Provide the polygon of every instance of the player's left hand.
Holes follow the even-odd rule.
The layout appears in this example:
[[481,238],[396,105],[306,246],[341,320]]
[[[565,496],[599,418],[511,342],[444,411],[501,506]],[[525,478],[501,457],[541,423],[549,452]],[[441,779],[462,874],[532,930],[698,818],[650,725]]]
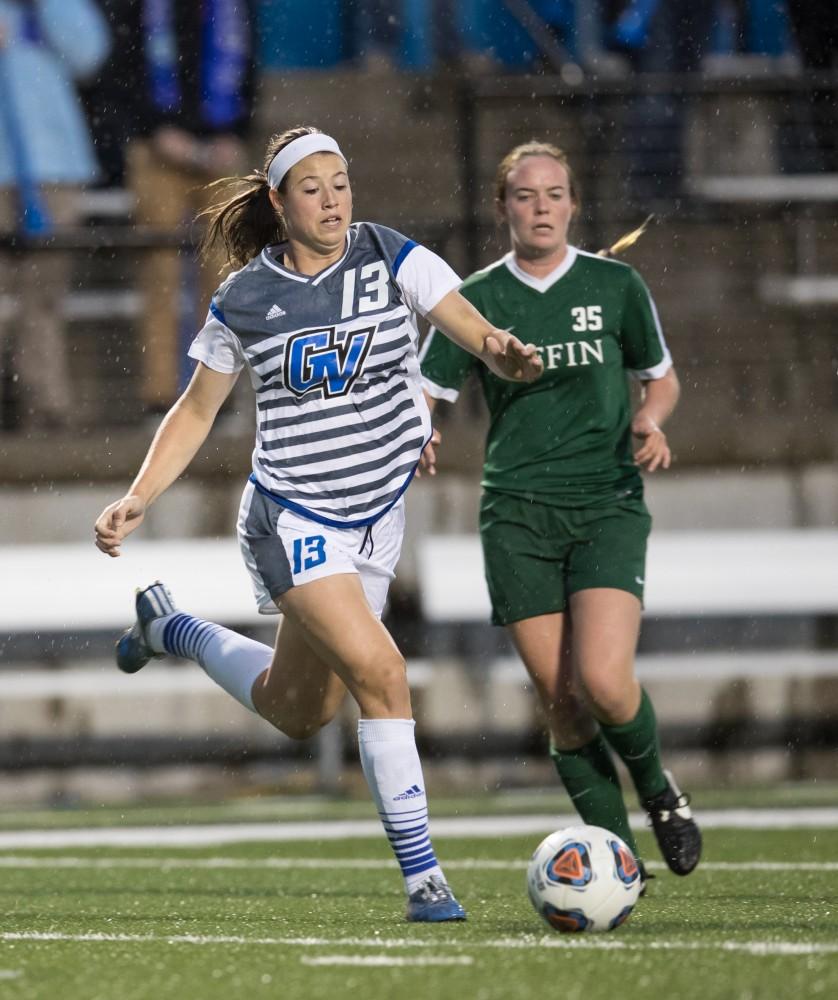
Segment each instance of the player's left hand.
[[671,463],[671,452],[665,434],[653,419],[649,416],[638,412],[633,419],[631,428],[633,436],[639,439],[641,443],[634,455],[635,463],[646,471],[650,473],[659,468],[668,469]]
[[416,477],[421,478],[423,470],[432,476],[436,474],[436,448],[441,442],[441,433],[434,427],[429,442],[426,444],[420,457],[420,461],[416,471]]
[[533,382],[541,376],[544,366],[536,348],[532,343],[526,345],[506,330],[497,329],[486,337],[484,342],[483,359],[492,372],[502,378],[513,381]]

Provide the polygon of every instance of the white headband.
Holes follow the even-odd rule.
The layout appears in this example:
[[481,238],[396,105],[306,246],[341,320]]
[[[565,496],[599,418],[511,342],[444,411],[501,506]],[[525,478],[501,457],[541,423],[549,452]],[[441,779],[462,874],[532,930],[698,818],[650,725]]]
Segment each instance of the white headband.
[[309,155],[319,152],[328,152],[337,154],[346,162],[346,158],[342,153],[335,139],[322,133],[315,133],[302,136],[294,140],[280,150],[272,160],[267,173],[268,185],[273,189],[277,189],[284,178],[293,166]]

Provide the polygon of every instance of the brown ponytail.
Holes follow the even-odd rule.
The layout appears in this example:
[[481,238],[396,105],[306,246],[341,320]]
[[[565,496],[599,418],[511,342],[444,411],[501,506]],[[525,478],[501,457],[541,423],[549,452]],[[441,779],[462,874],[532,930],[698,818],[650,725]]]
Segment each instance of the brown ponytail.
[[[207,228],[199,246],[201,257],[208,258],[214,245],[218,240],[223,244],[227,263],[235,268],[243,267],[267,245],[281,243],[286,237],[284,223],[270,201],[267,171],[277,153],[295,139],[311,134],[318,134],[320,130],[311,126],[299,126],[272,136],[267,145],[263,170],[255,170],[246,176],[222,178],[208,186],[230,195],[199,214],[198,219],[207,219]],[[284,180],[278,190],[283,190]]]
[[614,257],[634,244],[644,232],[655,216],[650,214],[639,227],[619,238],[613,245],[608,248],[604,248],[597,252],[597,256],[606,257]]

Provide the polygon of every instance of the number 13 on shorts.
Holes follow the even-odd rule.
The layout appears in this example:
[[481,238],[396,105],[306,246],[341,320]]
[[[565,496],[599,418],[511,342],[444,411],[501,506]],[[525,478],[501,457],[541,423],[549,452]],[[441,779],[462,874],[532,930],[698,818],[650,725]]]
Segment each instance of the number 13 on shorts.
[[322,535],[316,535],[303,538],[295,538],[293,544],[293,564],[292,571],[295,576],[303,571],[312,569],[326,562],[325,539]]

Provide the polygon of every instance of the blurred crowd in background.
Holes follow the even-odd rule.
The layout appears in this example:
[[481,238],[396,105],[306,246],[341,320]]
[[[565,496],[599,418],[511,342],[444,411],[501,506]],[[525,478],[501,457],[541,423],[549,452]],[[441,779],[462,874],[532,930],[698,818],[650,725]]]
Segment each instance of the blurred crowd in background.
[[[570,83],[588,77],[624,79],[638,73],[689,73],[707,68],[714,57],[761,56],[801,68],[832,70],[838,48],[838,5],[832,0],[517,0],[6,0],[0,1],[0,251],[0,283],[0,428],[71,427],[74,421],[70,373],[59,304],[70,279],[67,253],[26,253],[26,241],[79,222],[77,193],[85,187],[124,188],[132,193],[132,221],[172,233],[172,244],[139,255],[136,278],[145,300],[139,323],[141,347],[140,402],[149,415],[166,411],[178,392],[178,349],[184,288],[192,287],[198,313],[208,301],[217,273],[206,267],[191,285],[183,281],[182,269],[193,265],[177,251],[176,232],[206,204],[205,182],[249,167],[246,152],[261,75],[351,69],[364,73],[489,74],[557,73]],[[833,93],[825,90],[812,96],[823,105],[813,120],[821,135],[818,169],[837,172]],[[637,102],[637,131],[677,113],[670,100]],[[4,397],[11,391],[17,401],[11,409]]]
[[[284,72],[355,67],[365,72],[549,73],[562,70],[573,79],[573,70],[620,78],[639,72],[678,73],[698,71],[715,57],[743,55],[785,59],[802,67],[831,68],[838,50],[838,5],[828,0],[648,0],[329,0],[241,0],[231,7],[247,14],[253,27],[253,72]],[[205,12],[224,3],[184,3],[168,0],[98,0],[113,30],[114,43],[110,61],[86,92],[106,180],[121,180],[121,147],[144,123],[132,112],[135,71],[143,60],[138,25],[141,9],[169,5],[194,21],[199,7]],[[201,43],[197,34],[189,39],[189,58],[195,59]]]
[[429,70],[441,64],[488,57],[504,70],[532,71],[542,58],[532,28],[543,23],[571,58],[584,65],[605,51],[621,54],[637,69],[674,69],[673,64],[686,59],[688,69],[697,65],[697,58],[710,53],[746,52],[778,55],[795,50],[794,30],[798,24],[816,26],[817,41],[823,45],[828,21],[835,13],[831,0],[709,0],[701,5],[683,0],[433,0],[373,0],[349,3],[342,0],[312,0],[308,3],[289,3],[282,0],[261,0],[259,14],[262,27],[262,62],[267,66],[286,69],[335,65],[348,60],[363,62],[380,56],[405,70]]

